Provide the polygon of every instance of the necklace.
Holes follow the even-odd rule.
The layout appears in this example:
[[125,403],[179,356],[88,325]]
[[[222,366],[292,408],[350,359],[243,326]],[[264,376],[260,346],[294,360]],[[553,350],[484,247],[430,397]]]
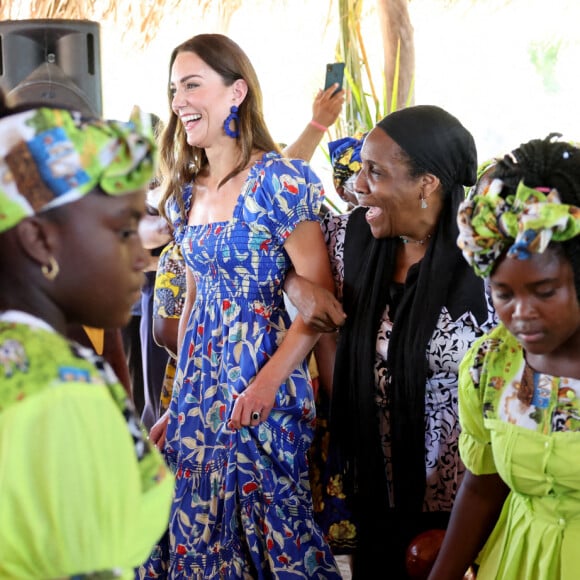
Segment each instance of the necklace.
[[423,245],[432,237],[432,234],[429,234],[420,240],[416,240],[409,238],[405,236],[399,236],[399,237],[405,245],[406,244],[410,243],[414,244]]

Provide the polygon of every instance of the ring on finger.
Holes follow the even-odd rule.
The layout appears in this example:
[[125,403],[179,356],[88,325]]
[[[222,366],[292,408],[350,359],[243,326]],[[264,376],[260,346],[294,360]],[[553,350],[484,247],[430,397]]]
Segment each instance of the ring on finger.
[[253,411],[251,414],[251,420],[253,421],[257,421],[259,420],[261,415],[260,412],[256,411]]

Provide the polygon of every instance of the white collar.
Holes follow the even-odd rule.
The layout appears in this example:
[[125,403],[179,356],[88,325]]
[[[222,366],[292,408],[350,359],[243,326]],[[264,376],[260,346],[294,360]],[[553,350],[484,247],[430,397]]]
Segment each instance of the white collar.
[[32,327],[39,328],[53,332],[56,332],[55,329],[43,320],[35,316],[25,312],[16,310],[9,310],[0,312],[0,321],[14,323],[24,324]]

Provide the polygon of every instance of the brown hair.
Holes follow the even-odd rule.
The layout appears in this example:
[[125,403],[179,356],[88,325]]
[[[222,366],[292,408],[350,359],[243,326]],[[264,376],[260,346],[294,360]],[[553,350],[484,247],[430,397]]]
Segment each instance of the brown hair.
[[[221,76],[226,86],[231,86],[237,79],[244,79],[249,89],[238,109],[239,121],[239,137],[237,138],[241,152],[240,160],[237,166],[220,182],[220,186],[239,173],[249,162],[253,151],[257,149],[263,151],[279,151],[279,147],[271,136],[264,119],[261,88],[255,70],[246,54],[233,40],[222,34],[199,34],[178,45],[172,52],[169,65],[170,72],[177,55],[183,52],[193,52]],[[186,216],[181,193],[184,187],[208,163],[204,150],[188,144],[183,126],[171,107],[173,97],[168,85],[169,121],[160,138],[160,169],[163,181],[164,192],[160,205],[160,212],[166,217],[165,206],[168,199],[175,198],[185,219]]]

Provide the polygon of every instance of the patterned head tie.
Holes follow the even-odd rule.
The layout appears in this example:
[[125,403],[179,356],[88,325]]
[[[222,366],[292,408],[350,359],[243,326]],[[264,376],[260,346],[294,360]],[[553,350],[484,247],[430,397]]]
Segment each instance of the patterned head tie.
[[80,113],[61,109],[38,108],[0,118],[0,233],[7,231],[29,216],[79,199],[97,187],[109,195],[119,195],[146,188],[156,171],[156,148],[150,116],[135,107],[128,122],[83,119]]
[[561,242],[566,241],[580,234],[580,207],[562,204],[557,190],[543,187],[533,188],[526,186],[521,180],[515,194],[502,198],[500,194],[503,188],[503,182],[499,179],[495,179],[479,193],[469,197],[460,205],[457,218],[459,230],[457,243],[467,261],[481,278],[489,276],[499,257],[507,250],[507,257],[519,259],[528,259],[532,253],[542,253],[551,241]]
[[365,135],[358,135],[358,136],[342,138],[328,143],[330,158],[333,169],[333,180],[335,188],[342,187],[348,178],[359,171],[362,165],[360,154]]

